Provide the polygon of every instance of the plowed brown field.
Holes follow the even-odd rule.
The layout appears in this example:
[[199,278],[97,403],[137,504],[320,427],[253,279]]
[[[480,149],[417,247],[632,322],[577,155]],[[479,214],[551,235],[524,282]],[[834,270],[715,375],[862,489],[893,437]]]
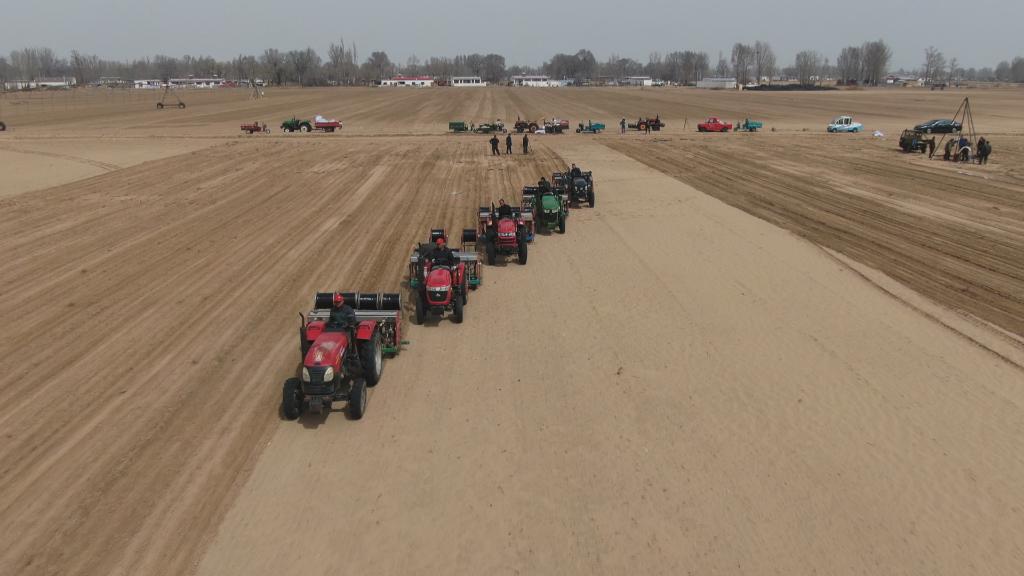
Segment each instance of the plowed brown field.
[[[1024,344],[1024,132],[1019,91],[1002,89],[945,92],[868,90],[813,94],[712,93],[693,90],[488,90],[269,90],[266,99],[249,100],[246,91],[186,94],[187,110],[152,110],[158,95],[91,93],[2,101],[9,130],[0,139],[0,529],[0,574],[209,574],[376,573],[1013,574],[1024,568],[1024,519],[1015,503],[1024,498]],[[288,422],[278,417],[281,382],[296,372],[296,318],[318,289],[399,291],[410,246],[432,227],[472,227],[476,206],[504,197],[571,161],[595,172],[598,207],[573,211],[566,234],[540,235],[531,247],[529,264],[488,267],[461,326],[447,321],[408,329],[409,344],[372,392],[366,419],[351,422],[340,412]],[[604,121],[659,113],[669,127],[659,135],[535,136],[528,155],[490,156],[483,135],[443,135],[448,120],[553,116]],[[899,127],[952,113],[963,96],[970,96],[979,128],[996,142],[990,165],[955,165],[895,150]],[[341,134],[238,136],[238,123],[319,113],[346,121]],[[765,119],[770,130],[759,134],[693,134],[695,122],[710,114]],[[886,136],[821,134],[825,120],[848,112]]]

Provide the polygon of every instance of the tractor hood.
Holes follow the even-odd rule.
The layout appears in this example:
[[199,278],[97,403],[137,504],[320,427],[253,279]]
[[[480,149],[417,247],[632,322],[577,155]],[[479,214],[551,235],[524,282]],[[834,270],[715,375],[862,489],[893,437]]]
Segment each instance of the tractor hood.
[[558,212],[562,206],[559,198],[553,195],[544,195],[541,199],[541,207],[543,211],[547,213]]
[[443,267],[431,269],[426,279],[426,286],[428,290],[447,289],[451,287],[452,283],[452,275],[449,269]]
[[517,228],[517,224],[513,219],[505,218],[498,221],[497,226],[497,231],[499,235],[515,234]]
[[332,366],[337,369],[348,345],[348,334],[344,331],[323,331],[316,339],[305,356],[303,365],[307,367],[324,366]]

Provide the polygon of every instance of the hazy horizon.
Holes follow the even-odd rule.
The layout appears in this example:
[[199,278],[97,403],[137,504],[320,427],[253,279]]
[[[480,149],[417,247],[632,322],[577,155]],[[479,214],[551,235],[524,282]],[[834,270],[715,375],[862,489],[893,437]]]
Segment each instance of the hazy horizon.
[[208,55],[224,61],[241,54],[259,55],[266,47],[287,50],[311,47],[325,57],[329,44],[343,38],[347,45],[357,44],[361,61],[378,49],[387,52],[392,61],[403,65],[411,54],[421,58],[492,52],[505,56],[507,65],[538,66],[555,54],[588,49],[602,62],[612,53],[646,63],[650,53],[692,49],[708,52],[713,67],[720,50],[727,59],[734,42],[768,41],[775,50],[779,66],[789,66],[798,50],[814,49],[834,62],[841,48],[881,38],[893,48],[892,69],[921,67],[926,47],[933,45],[965,68],[995,67],[998,62],[1024,54],[1016,27],[1024,18],[1024,2],[976,0],[967,6],[951,0],[892,2],[866,0],[841,9],[808,0],[793,0],[785,9],[748,0],[702,6],[696,3],[643,0],[624,11],[619,3],[572,1],[554,4],[525,0],[508,8],[462,0],[439,0],[428,7],[405,0],[393,0],[341,9],[326,0],[299,0],[289,3],[249,0],[245,10],[198,0],[59,0],[19,4],[4,0],[4,33],[0,41],[0,56],[18,48],[46,46],[65,58],[72,49],[117,61],[164,54],[169,56]]

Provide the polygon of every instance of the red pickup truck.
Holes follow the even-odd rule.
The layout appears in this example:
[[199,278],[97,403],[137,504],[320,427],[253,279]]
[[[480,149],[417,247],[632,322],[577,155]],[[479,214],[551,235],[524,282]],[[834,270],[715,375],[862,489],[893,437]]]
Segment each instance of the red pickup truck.
[[728,132],[732,130],[732,124],[723,122],[717,117],[710,117],[703,122],[697,125],[698,132]]

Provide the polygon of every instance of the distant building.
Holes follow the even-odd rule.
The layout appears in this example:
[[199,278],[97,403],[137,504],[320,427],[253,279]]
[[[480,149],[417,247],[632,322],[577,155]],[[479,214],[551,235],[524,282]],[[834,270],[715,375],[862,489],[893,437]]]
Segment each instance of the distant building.
[[403,87],[407,86],[416,87],[429,87],[434,85],[434,79],[429,76],[395,76],[393,78],[381,81],[380,85],[383,87]]
[[709,78],[705,78],[696,82],[696,87],[700,88],[717,89],[737,89],[737,83],[735,78],[713,77]]
[[188,78],[171,78],[168,83],[171,87],[178,88],[217,88],[224,85],[225,80],[221,78],[197,78],[192,77]]
[[558,82],[552,82],[548,76],[544,75],[518,75],[512,77],[512,85],[517,86],[548,87],[562,85]]
[[478,76],[469,76],[465,77],[452,77],[450,81],[450,85],[456,87],[480,87],[488,85]]
[[145,79],[141,80],[133,80],[133,87],[136,89],[159,89],[164,87],[164,83],[160,80],[154,79]]
[[621,85],[632,86],[653,86],[653,79],[648,76],[633,76],[629,77],[622,78]]
[[10,90],[54,89],[57,88],[70,88],[77,85],[77,78],[73,77],[43,77],[33,80],[15,80],[4,82],[4,90]]

